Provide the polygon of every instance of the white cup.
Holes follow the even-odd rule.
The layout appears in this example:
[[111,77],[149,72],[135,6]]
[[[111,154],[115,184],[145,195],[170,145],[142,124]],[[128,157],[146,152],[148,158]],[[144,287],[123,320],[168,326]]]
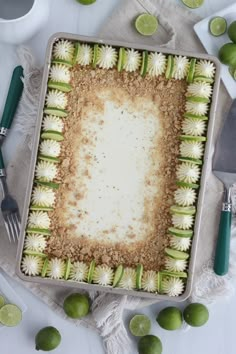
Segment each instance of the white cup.
[[44,25],[48,19],[49,11],[49,4],[48,0],[0,0],[0,42],[12,44],[20,44],[28,40],[34,36]]

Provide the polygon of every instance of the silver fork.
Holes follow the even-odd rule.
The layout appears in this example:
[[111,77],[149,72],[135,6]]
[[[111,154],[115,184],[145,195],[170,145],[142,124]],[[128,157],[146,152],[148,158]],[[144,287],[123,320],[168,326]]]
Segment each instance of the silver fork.
[[19,237],[20,231],[20,218],[19,209],[16,201],[9,193],[7,184],[6,179],[6,173],[5,171],[3,159],[1,151],[0,152],[0,182],[2,189],[3,195],[3,199],[1,203],[1,210],[4,222],[7,232],[10,243],[11,241],[16,242]]

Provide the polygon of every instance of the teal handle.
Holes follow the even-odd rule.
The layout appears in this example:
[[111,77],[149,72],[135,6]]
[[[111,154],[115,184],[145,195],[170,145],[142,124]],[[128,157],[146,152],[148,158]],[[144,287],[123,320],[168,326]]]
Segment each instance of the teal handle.
[[228,273],[229,263],[230,244],[231,228],[231,223],[232,215],[231,211],[222,211],[221,214],[219,230],[217,243],[215,256],[214,267],[214,272],[218,275],[222,276]]
[[5,105],[0,126],[0,128],[4,128],[9,129],[11,126],[16,110],[22,94],[23,88],[23,83],[21,79],[22,76],[23,78],[23,69],[21,66],[17,66],[14,70],[12,76],[10,85]]
[[4,164],[3,155],[2,157],[2,152],[0,149],[0,170],[5,168]]

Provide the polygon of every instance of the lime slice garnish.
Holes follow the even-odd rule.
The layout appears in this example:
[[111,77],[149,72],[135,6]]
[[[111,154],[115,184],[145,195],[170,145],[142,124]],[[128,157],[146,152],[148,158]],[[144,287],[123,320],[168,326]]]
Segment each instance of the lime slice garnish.
[[178,160],[182,162],[187,162],[199,165],[202,165],[203,163],[203,161],[198,159],[187,157],[179,157]]
[[191,230],[182,230],[174,227],[170,227],[169,229],[168,227],[168,232],[172,235],[179,237],[192,237],[193,235],[193,231]]
[[188,73],[186,81],[187,79],[187,83],[192,83],[194,78],[195,70],[196,62],[196,58],[192,58],[190,62],[189,70]]
[[236,67],[229,67],[229,72],[233,78],[235,81],[236,79]]
[[71,267],[72,263],[71,265],[70,259],[67,259],[66,263],[66,267],[64,277],[65,281],[66,280],[69,278]]
[[194,9],[198,8],[203,5],[204,1],[205,0],[182,0],[183,4],[192,9]]
[[146,74],[148,65],[148,53],[147,51],[143,51],[142,54],[142,63],[140,73],[142,77],[143,75],[143,78]]
[[9,327],[13,327],[18,325],[21,322],[22,318],[22,312],[20,308],[15,305],[11,304],[8,304],[1,307],[0,312],[0,322],[4,325]]
[[145,315],[136,315],[130,320],[129,327],[130,331],[134,336],[141,337],[146,335],[149,334],[151,327],[151,322],[149,318]]
[[92,66],[94,68],[96,68],[98,53],[99,45],[97,44],[95,44],[93,49],[93,53]]
[[208,139],[206,137],[202,136],[198,136],[184,135],[180,135],[180,137],[179,137],[181,141],[191,141],[204,142]]
[[94,260],[92,261],[91,261],[88,273],[87,280],[88,283],[92,283],[93,276],[95,268],[95,260]]
[[224,34],[227,30],[227,22],[225,18],[221,17],[215,17],[211,19],[209,23],[209,27],[210,33],[214,36],[220,36]]
[[67,93],[71,91],[72,90],[72,86],[71,85],[67,83],[57,82],[50,80],[48,82],[48,87],[50,88],[59,90]]
[[157,289],[158,293],[160,293],[162,289],[161,288],[162,280],[162,276],[161,272],[158,272],[157,275]]
[[210,78],[208,78],[204,76],[198,75],[200,76],[195,76],[194,78],[194,82],[203,82],[212,83],[210,84],[214,83],[214,79]]
[[184,112],[184,117],[187,118],[193,119],[204,120],[208,120],[208,117],[206,116],[200,116],[192,114],[193,113],[186,112],[185,114]]
[[187,101],[197,103],[209,103],[210,101],[210,99],[209,98],[194,96],[187,96],[186,99]]
[[67,116],[68,115],[68,111],[62,109],[51,107],[47,107],[43,109],[45,114],[54,115],[58,117],[63,117],[63,118]]
[[113,283],[113,287],[114,287],[118,286],[120,281],[122,278],[124,272],[124,268],[123,265],[119,265],[116,270],[114,276]]
[[156,17],[152,15],[145,13],[143,13],[136,18],[135,23],[135,27],[137,31],[141,34],[145,36],[150,36],[154,34],[157,30],[158,26],[158,21]]
[[44,139],[49,139],[57,141],[61,141],[64,140],[63,134],[59,132],[55,131],[53,131],[49,130],[51,131],[46,131],[41,134],[41,138]]
[[177,205],[173,205],[172,207],[171,205],[170,212],[173,213],[183,215],[194,215],[196,212],[196,207],[194,206],[190,206],[182,207]]
[[60,59],[53,59],[52,62],[52,64],[60,64],[65,65],[69,67],[72,67],[73,66],[73,62],[68,60]]
[[49,262],[48,258],[46,258],[43,265],[41,273],[41,277],[45,277],[47,273],[48,264]]
[[185,272],[173,272],[166,270],[164,270],[160,272],[162,276],[168,276],[182,278],[187,278],[188,276],[189,275]]
[[122,48],[122,46],[119,50],[119,55],[117,67],[118,72],[121,72],[123,70],[125,59],[125,48]]
[[73,64],[74,66],[77,62],[78,55],[80,47],[80,43],[78,42],[75,43],[75,48],[73,60]]
[[142,264],[138,264],[136,270],[136,287],[137,289],[141,289],[141,283],[143,272],[143,266]]
[[172,258],[182,260],[187,260],[189,258],[189,254],[185,252],[180,251],[171,249],[169,248],[165,248],[165,254]]
[[169,55],[167,61],[166,73],[165,74],[166,79],[170,79],[172,77],[174,69],[174,57],[171,55]]
[[176,185],[180,187],[185,187],[189,188],[198,189],[199,187],[199,185],[197,184],[191,183],[180,181],[176,181]]
[[35,211],[39,210],[44,211],[52,211],[53,209],[53,207],[46,207],[42,206],[32,205],[31,207],[30,205],[30,210],[34,210]]
[[36,180],[33,182],[38,185],[40,185],[54,189],[58,189],[60,185],[58,183],[52,182],[48,182]]
[[60,159],[55,157],[43,155],[41,154],[37,157],[41,160],[42,160],[54,163],[60,163],[61,161]]
[[0,309],[5,303],[5,299],[1,294],[0,297]]
[[24,254],[27,255],[35,256],[37,257],[46,258],[47,256],[43,253],[35,251],[27,250],[28,249],[24,250]]
[[33,228],[27,228],[26,231],[27,233],[32,234],[41,234],[46,236],[50,236],[51,235],[51,231],[49,229]]

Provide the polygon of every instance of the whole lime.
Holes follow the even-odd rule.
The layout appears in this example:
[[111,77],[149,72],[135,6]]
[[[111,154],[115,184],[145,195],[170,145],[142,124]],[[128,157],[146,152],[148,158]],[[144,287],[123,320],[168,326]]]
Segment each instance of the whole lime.
[[63,308],[68,317],[70,317],[74,319],[78,319],[83,317],[87,315],[89,311],[90,306],[88,297],[79,293],[75,293],[70,295],[64,300]]
[[75,0],[78,2],[84,5],[89,5],[94,3],[95,2],[97,1],[95,0]]
[[182,314],[180,310],[176,307],[168,307],[162,310],[161,310],[156,319],[158,323],[163,329],[170,330],[175,330],[179,329],[182,325]]
[[195,327],[199,327],[202,326],[208,321],[209,317],[209,313],[207,308],[203,304],[197,303],[192,303],[186,307],[183,313],[184,320],[191,326]]
[[48,327],[42,328],[37,334],[35,338],[35,340],[36,350],[49,351],[53,350],[58,347],[61,341],[61,336],[59,332],[56,328],[50,326]]
[[138,353],[141,354],[161,354],[162,352],[162,344],[160,340],[157,336],[151,335],[147,335],[142,337],[141,337],[138,343]]
[[226,65],[232,66],[236,66],[236,44],[232,43],[227,43],[221,47],[219,53],[219,58],[222,63]]
[[228,29],[228,34],[229,38],[233,41],[232,42],[236,43],[236,21],[235,21],[231,23]]

